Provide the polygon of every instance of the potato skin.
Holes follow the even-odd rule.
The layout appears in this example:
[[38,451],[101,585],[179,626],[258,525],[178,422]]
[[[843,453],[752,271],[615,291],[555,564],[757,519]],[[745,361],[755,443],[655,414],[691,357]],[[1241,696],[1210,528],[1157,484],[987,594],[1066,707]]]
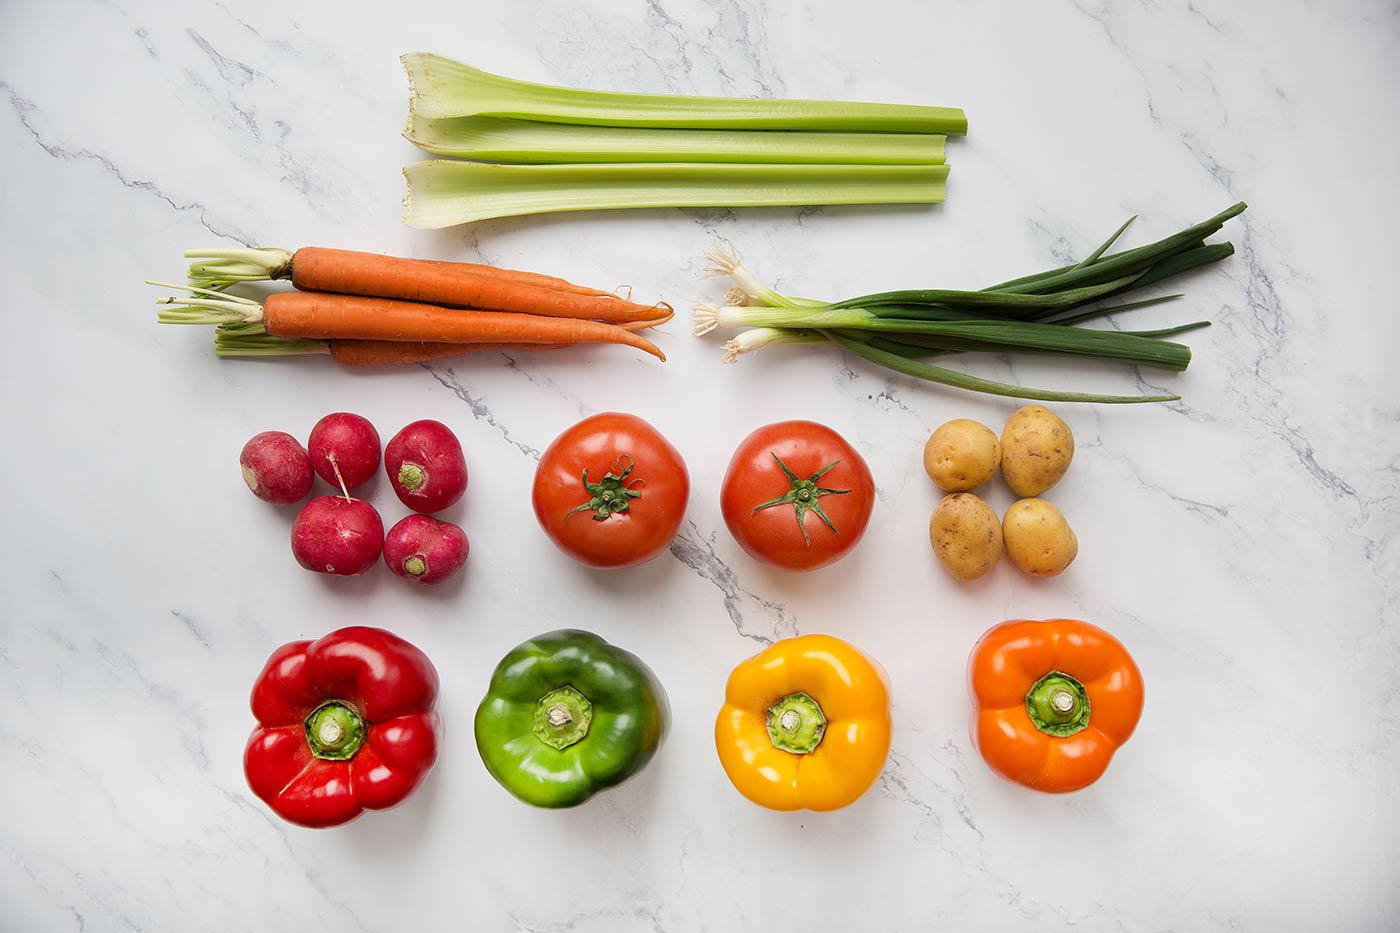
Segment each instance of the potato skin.
[[1074,561],[1078,551],[1077,538],[1061,511],[1050,502],[1037,498],[1024,498],[1010,505],[1004,516],[1002,526],[1005,551],[1013,563],[1024,572],[1036,576],[1048,577],[1060,574]]
[[1022,498],[1039,496],[1056,485],[1070,466],[1074,453],[1073,433],[1065,422],[1044,406],[1032,405],[1020,408],[1008,418],[1001,439],[1001,469],[1008,486]]
[[976,488],[991,479],[999,467],[1001,458],[1001,444],[996,435],[989,427],[970,419],[955,419],[945,423],[935,430],[925,444],[923,455],[924,468],[935,484],[947,492],[963,492]]
[[930,542],[937,557],[947,571],[958,580],[969,581],[982,577],[994,567],[1003,553],[1002,529],[994,510],[985,502],[971,493],[956,493],[944,497],[933,511],[929,525]]

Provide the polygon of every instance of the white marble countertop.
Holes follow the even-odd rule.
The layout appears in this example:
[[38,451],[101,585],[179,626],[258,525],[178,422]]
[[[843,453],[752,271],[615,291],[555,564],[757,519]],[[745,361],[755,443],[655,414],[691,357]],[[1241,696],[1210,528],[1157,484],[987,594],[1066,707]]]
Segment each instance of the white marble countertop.
[[[1400,482],[1400,379],[1392,361],[1400,329],[1386,275],[1397,260],[1400,14],[1392,3],[1091,2],[790,4],[713,0],[317,5],[97,1],[7,5],[0,15],[0,258],[11,326],[3,384],[5,538],[0,547],[0,925],[9,930],[1060,930],[1385,930],[1400,926]],[[147,278],[179,279],[184,248],[209,244],[332,245],[528,268],[689,305],[722,290],[697,278],[704,246],[728,236],[755,269],[794,293],[842,296],[899,284],[977,286],[1079,257],[1133,212],[1140,244],[1244,199],[1252,208],[1227,228],[1239,255],[1187,282],[1188,301],[1140,312],[1143,323],[1212,317],[1182,377],[987,359],[966,364],[989,376],[1107,390],[1180,389],[1183,403],[1139,408],[1060,407],[1079,438],[1074,469],[1051,495],[1075,524],[1082,552],[1062,578],[1035,582],[1005,564],[976,585],[959,585],[937,568],[925,540],[935,493],[918,459],[929,430],[953,416],[999,424],[1015,405],[897,379],[831,351],[778,350],[729,368],[678,320],[664,337],[667,365],[618,349],[510,355],[364,375],[326,362],[217,362],[206,330],[157,327]],[[924,102],[966,107],[973,135],[950,145],[950,200],[936,208],[651,212],[514,219],[428,234],[400,225],[401,166],[418,155],[398,137],[407,96],[398,53],[432,49],[519,78],[598,88]],[[389,627],[427,650],[443,675],[444,752],[424,787],[403,807],[324,833],[285,826],[247,791],[241,769],[250,684],[273,647],[355,622]],[[291,515],[251,499],[233,463],[245,438],[269,428],[304,436],[321,413],[360,411],[388,434],[418,417],[446,421],[465,443],[473,484],[455,513],[474,544],[462,584],[422,593],[382,571],[354,580],[323,580],[296,567],[284,543]],[[590,628],[645,657],[668,687],[675,725],[657,760],[634,781],[571,812],[539,812],[513,802],[483,770],[471,738],[471,716],[498,657],[528,635],[564,625]],[[711,731],[728,670],[773,638],[819,630],[851,640],[885,663],[894,684],[894,748],[881,782],[853,807],[829,815],[767,813],[738,796],[717,765]],[[1000,619],[1060,615],[1094,620],[1124,640],[1143,669],[1149,699],[1139,731],[1100,783],[1075,796],[1040,796],[991,775],[967,739],[964,663],[975,638]],[[655,423],[688,458],[694,490],[680,545],[646,567],[610,576],[583,570],[554,550],[535,525],[527,495],[538,451],[584,413],[629,410]],[[718,488],[730,451],[754,426],[800,416],[836,426],[867,456],[881,493],[865,543],[827,572],[793,577],[755,565],[728,536],[718,513]],[[400,509],[382,483],[374,493],[391,522]]]

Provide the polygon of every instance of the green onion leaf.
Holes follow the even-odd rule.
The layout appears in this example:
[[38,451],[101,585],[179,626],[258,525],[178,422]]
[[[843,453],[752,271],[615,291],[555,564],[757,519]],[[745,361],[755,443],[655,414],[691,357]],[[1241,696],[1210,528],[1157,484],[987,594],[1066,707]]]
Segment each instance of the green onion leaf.
[[991,395],[1044,401],[1125,404],[1180,400],[1180,396],[1173,395],[1153,396],[1117,396],[1035,389],[1007,384],[969,375],[904,357],[897,354],[881,350],[837,333],[827,332],[829,338],[849,351],[889,369],[920,379]]

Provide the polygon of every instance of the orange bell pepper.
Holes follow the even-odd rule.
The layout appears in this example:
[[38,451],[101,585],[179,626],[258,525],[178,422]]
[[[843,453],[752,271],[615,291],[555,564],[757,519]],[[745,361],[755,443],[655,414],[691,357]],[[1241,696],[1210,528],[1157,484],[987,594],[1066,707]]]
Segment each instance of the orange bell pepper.
[[972,707],[971,730],[973,742],[989,766],[1001,776],[1040,791],[1058,793],[1079,790],[1093,783],[1105,772],[1116,750],[1132,736],[1144,705],[1141,672],[1124,646],[1104,630],[1080,620],[1057,619],[1045,621],[1011,620],[993,627],[977,642],[969,661],[968,673]]
[[716,745],[721,764],[737,790],[752,801],[770,809],[827,811],[844,807],[862,796],[880,775],[887,758],[891,739],[890,702],[886,675],[878,663],[844,641],[828,635],[809,635],[780,641],[734,668],[726,685],[726,701],[716,720]]

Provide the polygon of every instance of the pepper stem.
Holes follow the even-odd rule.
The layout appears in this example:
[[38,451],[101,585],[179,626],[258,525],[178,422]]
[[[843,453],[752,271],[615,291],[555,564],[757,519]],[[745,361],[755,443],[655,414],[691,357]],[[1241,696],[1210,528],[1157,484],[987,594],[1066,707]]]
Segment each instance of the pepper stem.
[[326,760],[344,761],[353,758],[362,746],[366,736],[366,725],[362,716],[354,707],[344,701],[332,700],[318,707],[305,720],[306,739],[315,757]]
[[1073,676],[1057,671],[1051,671],[1036,681],[1026,696],[1026,706],[1029,717],[1038,730],[1046,734],[1058,737],[1071,736],[1085,728],[1090,720],[1090,702],[1083,684]]
[[533,733],[544,743],[556,749],[562,750],[580,741],[587,735],[592,717],[592,703],[581,693],[571,686],[564,686],[548,692],[538,700],[534,716]]
[[782,698],[767,710],[767,727],[771,743],[778,749],[799,755],[811,753],[820,745],[827,725],[826,717],[816,700],[804,692],[797,692]]

